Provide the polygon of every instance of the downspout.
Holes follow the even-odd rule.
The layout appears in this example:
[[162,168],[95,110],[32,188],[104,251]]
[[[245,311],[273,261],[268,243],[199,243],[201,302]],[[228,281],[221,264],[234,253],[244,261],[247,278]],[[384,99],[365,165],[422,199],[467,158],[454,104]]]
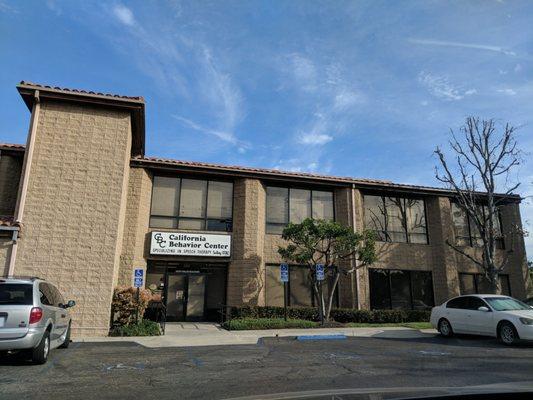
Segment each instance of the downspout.
[[[357,301],[357,309],[361,309],[360,292],[360,277],[359,270],[357,267],[357,260],[352,260],[353,266],[355,269],[354,276],[355,274],[355,289]],[[356,231],[356,218],[355,195],[355,184],[352,184],[351,192],[352,214],[352,224],[354,232]],[[354,283],[352,279],[352,294],[354,291],[354,287],[353,289]]]
[[[19,188],[14,218],[15,222],[21,227],[29,181],[30,170],[32,162],[35,143],[35,139],[40,111],[39,89],[34,92],[34,99],[26,147],[23,165],[23,171]],[[19,231],[13,231],[13,242],[10,255],[8,267],[8,276],[14,275],[15,262],[16,260],[18,245],[18,235]]]

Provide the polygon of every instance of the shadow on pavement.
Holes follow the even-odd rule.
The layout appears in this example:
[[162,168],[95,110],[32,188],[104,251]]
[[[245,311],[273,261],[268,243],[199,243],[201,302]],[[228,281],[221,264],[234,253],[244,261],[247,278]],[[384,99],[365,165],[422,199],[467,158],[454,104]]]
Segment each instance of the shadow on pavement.
[[450,338],[443,337],[438,334],[409,330],[398,330],[394,331],[386,331],[372,336],[372,338],[381,340],[428,344],[433,344],[446,346],[463,347],[469,347],[492,348],[498,349],[513,348],[529,348],[533,349],[533,342],[522,341],[512,346],[507,346],[499,342],[498,339],[490,337],[473,335],[455,335]]

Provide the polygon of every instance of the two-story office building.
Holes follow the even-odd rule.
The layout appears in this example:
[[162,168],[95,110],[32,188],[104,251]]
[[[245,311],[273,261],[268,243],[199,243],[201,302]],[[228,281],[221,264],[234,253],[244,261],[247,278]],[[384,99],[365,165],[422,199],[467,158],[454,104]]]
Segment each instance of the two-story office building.
[[[55,283],[66,296],[77,301],[74,313],[74,333],[78,335],[104,335],[108,331],[113,288],[122,285],[132,286],[134,268],[145,269],[145,286],[160,295],[166,304],[168,320],[214,320],[221,305],[283,305],[283,290],[279,275],[278,246],[283,243],[280,233],[289,221],[297,222],[307,217],[333,219],[356,230],[374,229],[380,237],[378,262],[341,279],[335,298],[338,306],[376,309],[399,308],[415,309],[426,308],[459,294],[484,291],[484,281],[478,268],[466,258],[458,255],[446,242],[451,240],[473,254],[478,253],[476,232],[453,202],[453,193],[443,189],[401,184],[391,182],[174,160],[145,156],[144,99],[58,88],[22,82],[16,87],[31,113],[27,145],[0,145],[0,273],[43,277]],[[520,298],[525,295],[526,262],[523,238],[514,233],[520,224],[519,196],[507,196],[498,221],[502,233],[498,253],[509,256],[508,266],[501,276],[502,291]],[[291,306],[313,306],[314,300],[305,267],[290,265],[289,301]]]

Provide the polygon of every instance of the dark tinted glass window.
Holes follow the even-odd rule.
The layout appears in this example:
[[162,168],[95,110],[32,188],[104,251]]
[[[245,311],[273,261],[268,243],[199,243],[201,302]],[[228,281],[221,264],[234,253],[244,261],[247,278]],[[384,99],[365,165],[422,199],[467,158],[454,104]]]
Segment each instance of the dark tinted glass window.
[[0,283],[0,305],[31,305],[33,302],[33,292],[32,290],[33,286],[29,284],[22,284]]
[[434,298],[432,280],[431,272],[421,271],[411,271],[411,277],[413,309],[426,309],[430,308],[434,306]]
[[511,296],[511,291],[510,287],[509,276],[507,275],[500,275],[499,278],[500,279],[501,293],[502,295]]
[[411,308],[411,299],[410,286],[409,271],[391,270],[390,273],[391,297],[391,304],[393,309],[407,309]]
[[475,275],[473,274],[460,273],[459,276],[460,289],[460,293],[463,295],[469,294],[473,294],[477,293],[476,283],[475,279]]
[[478,308],[483,306],[487,308],[487,304],[481,299],[476,297],[469,297],[468,304],[468,308],[472,310],[478,310]]
[[391,300],[390,293],[389,278],[388,271],[384,270],[374,269],[370,269],[370,293],[371,309],[391,309]]
[[312,293],[311,291],[312,287],[307,267],[290,266],[290,301],[290,305],[295,307],[302,306],[300,307],[308,306],[312,306]]
[[446,306],[448,308],[462,309],[466,309],[467,307],[467,297],[459,297],[449,301]]
[[50,290],[50,287],[45,283],[40,283],[39,286],[40,296],[40,300],[41,304],[45,305],[49,305],[52,306],[53,304],[53,296]]

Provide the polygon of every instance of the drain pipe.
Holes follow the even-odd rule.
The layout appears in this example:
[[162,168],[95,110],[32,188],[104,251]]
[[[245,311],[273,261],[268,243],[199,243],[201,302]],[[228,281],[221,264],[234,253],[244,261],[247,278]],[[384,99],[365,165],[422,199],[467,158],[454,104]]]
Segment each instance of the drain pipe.
[[[29,181],[29,177],[32,161],[35,143],[35,139],[40,111],[40,105],[39,90],[36,90],[34,94],[34,98],[29,129],[23,164],[23,170],[19,187],[14,219],[19,226],[19,230],[22,226],[22,218],[24,210]],[[18,235],[19,231],[13,231],[13,243],[11,249],[8,267],[8,276],[14,275],[14,271],[18,245]]]
[[[355,278],[355,284],[353,278],[352,281],[352,293],[356,292],[357,305],[357,309],[361,309],[360,292],[360,277],[359,270],[357,267],[357,260],[355,259],[351,261],[356,265],[353,265],[355,269],[354,274]],[[356,217],[355,194],[355,184],[352,184],[351,190],[352,216],[352,224],[354,232],[356,231]],[[354,284],[356,285],[354,289]]]

